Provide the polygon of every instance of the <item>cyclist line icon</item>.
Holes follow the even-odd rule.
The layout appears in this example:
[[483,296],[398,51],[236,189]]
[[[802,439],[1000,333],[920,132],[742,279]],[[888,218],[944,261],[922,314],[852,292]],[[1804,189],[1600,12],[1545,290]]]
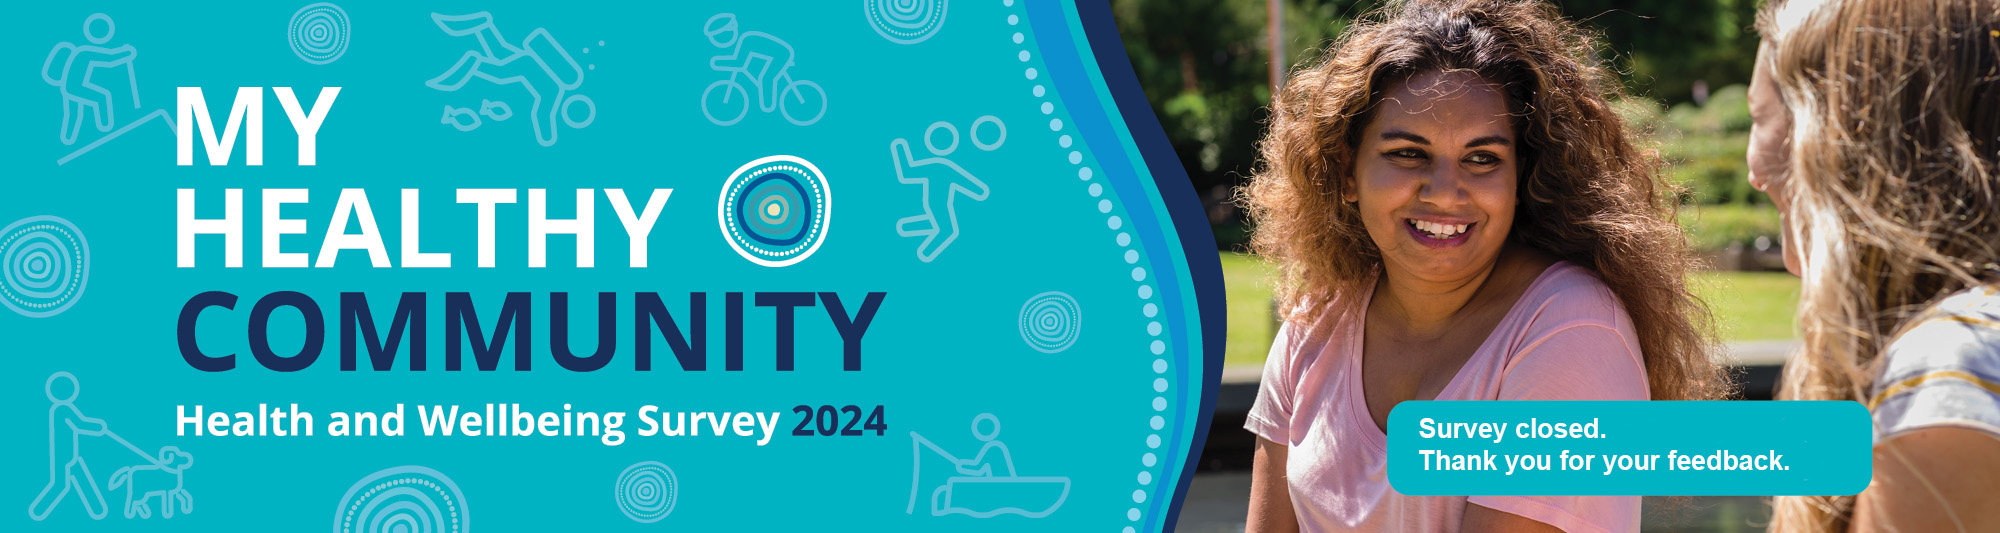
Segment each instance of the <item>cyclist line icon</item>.
[[[705,23],[704,32],[710,44],[730,52],[710,58],[711,70],[728,74],[727,78],[712,83],[704,90],[701,101],[703,114],[713,123],[723,126],[735,125],[747,115],[754,95],[758,110],[765,113],[777,111],[789,122],[802,126],[814,124],[824,116],[827,108],[826,92],[815,82],[794,79],[789,70],[795,63],[794,49],[786,42],[761,31],[739,32],[734,13],[722,13],[712,17]],[[748,84],[738,81],[739,76],[748,79]]]

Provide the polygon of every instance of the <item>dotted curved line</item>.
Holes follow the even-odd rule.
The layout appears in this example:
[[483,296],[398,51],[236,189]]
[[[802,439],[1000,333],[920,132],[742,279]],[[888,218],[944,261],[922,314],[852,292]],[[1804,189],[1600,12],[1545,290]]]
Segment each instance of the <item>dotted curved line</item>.
[[659,481],[663,484],[661,503],[657,508],[640,508],[637,502],[626,498],[616,498],[622,508],[644,517],[657,519],[666,516],[668,510],[671,509],[677,494],[675,487],[677,483],[666,471],[655,468],[649,467],[621,478],[615,489],[617,496],[637,492],[626,485],[640,481],[640,474],[647,473],[653,474],[652,478]]
[[900,25],[888,22],[882,19],[885,15],[885,9],[880,0],[870,0],[866,5],[871,21],[875,28],[895,35],[899,38],[906,40],[913,40],[935,31],[944,13],[944,8],[931,9],[927,12],[922,26],[915,30],[899,31]]
[[375,485],[352,500],[348,510],[343,519],[343,529],[347,531],[355,531],[353,522],[356,517],[355,513],[377,493],[392,487],[407,484],[418,484],[432,489],[443,501],[444,506],[449,512],[449,519],[452,531],[460,531],[458,520],[459,511],[452,501],[450,493],[443,488],[427,479],[415,478],[398,479]]
[[[1124,222],[1120,216],[1111,214],[1115,206],[1109,198],[1102,198],[1105,191],[1101,183],[1090,183],[1086,190],[1090,197],[1099,199],[1096,204],[1098,211],[1107,215],[1106,224],[1109,230],[1118,231],[1113,239],[1123,251],[1122,257],[1127,264],[1135,265],[1131,272],[1132,280],[1139,283],[1137,294],[1142,303],[1141,312],[1147,319],[1155,319],[1159,311],[1157,304],[1151,302],[1155,290],[1147,281],[1148,273],[1144,267],[1137,266],[1141,256],[1128,232],[1120,231]],[[1127,520],[1136,522],[1143,518],[1143,511],[1135,505],[1146,501],[1155,476],[1152,471],[1160,462],[1155,452],[1147,451],[1141,457],[1143,468],[1135,478],[1139,486],[1132,494],[1133,507],[1126,511]],[[1163,393],[1171,386],[1164,375],[1170,366],[1164,357],[1157,357],[1151,361],[1151,370],[1160,376],[1150,382],[1153,392],[1160,394],[1152,399],[1151,406],[1155,412],[1163,413],[1169,404]],[[1164,356],[1166,343],[1159,339],[1165,328],[1159,320],[1149,320],[1145,330],[1152,339],[1147,347],[1153,356]],[[1148,425],[1154,432],[1147,436],[1145,442],[1149,450],[1159,448],[1166,423],[1164,416],[1156,414],[1148,418]],[[1078,180],[1090,182],[1094,173],[1090,166],[1083,164],[1084,157],[1080,149],[1067,153],[1067,162],[1078,166]],[[1033,58],[1023,33],[1017,31],[1008,36],[1012,43],[1024,46],[1015,55],[1022,63],[1030,63]],[[1056,108],[1052,98],[1040,101],[1039,110],[1046,115],[1053,115]],[[1069,134],[1063,134],[1058,137],[1059,148],[1071,148],[1075,141]],[[1032,94],[1038,99],[1047,98],[1048,91],[1044,85],[1037,84],[1032,87]],[[1059,133],[1065,131],[1065,125],[1060,118],[1051,118],[1049,125],[1051,130]],[[1038,79],[1040,72],[1030,65],[1022,73],[1030,82]],[[1006,21],[1009,26],[1018,26],[1021,18],[1016,14],[1008,14]],[[1014,0],[1001,0],[1005,7],[1014,7]],[[1121,533],[1134,533],[1135,527],[1125,526]]]
[[[811,179],[805,180],[812,189],[816,197],[815,205],[819,209],[816,213],[825,213],[824,195],[820,190],[820,183],[823,177],[808,172],[798,167],[787,165],[776,165],[759,169],[730,183],[730,189],[724,200],[724,213],[733,213],[739,189],[763,175],[778,170],[788,170]],[[784,258],[795,254],[811,245],[822,230],[821,217],[816,215],[811,222],[807,238],[801,240],[799,245],[787,250],[772,252],[755,245],[754,242],[742,236],[737,224],[727,224],[732,236],[739,244],[750,243],[745,248],[760,255],[776,258]]]
[[[56,224],[39,223],[22,228],[0,240],[0,250],[4,250],[13,242],[26,235],[40,231],[44,231],[61,236],[71,245],[69,249],[73,252],[74,274],[71,278],[75,282],[66,284],[64,293],[44,303],[26,301],[24,297],[17,297],[14,289],[4,281],[0,281],[0,294],[4,294],[8,300],[21,306],[38,310],[55,307],[66,304],[77,288],[82,286],[84,273],[87,266],[87,258],[81,245],[74,236],[65,228]],[[4,264],[0,264],[0,271],[9,268]]]
[[[731,186],[731,193],[725,201],[725,212],[733,212],[736,198],[735,192],[738,187],[745,185],[761,175],[777,170],[790,170],[798,174],[814,178],[806,180],[813,189],[815,193],[819,193],[819,180],[818,176],[808,173],[802,169],[786,165],[782,165],[760,169]],[[808,231],[809,238],[802,240],[800,245],[788,250],[777,252],[769,252],[762,248],[752,245],[748,247],[755,253],[781,259],[809,246],[813,240],[810,236],[819,234],[821,228],[820,219],[815,217]],[[737,227],[733,223],[730,227],[733,238],[742,238]],[[825,202],[816,202],[823,212]]]
[[[1072,298],[1062,294],[1033,299],[1024,304],[1023,312],[1019,318],[1018,325],[1022,332],[1024,339],[1037,349],[1049,353],[1062,350],[1074,343],[1080,333],[1081,321],[1080,308]],[[1055,304],[1053,314],[1064,319],[1061,329],[1053,340],[1045,334],[1031,321],[1051,313],[1032,312],[1041,308],[1045,304]]]

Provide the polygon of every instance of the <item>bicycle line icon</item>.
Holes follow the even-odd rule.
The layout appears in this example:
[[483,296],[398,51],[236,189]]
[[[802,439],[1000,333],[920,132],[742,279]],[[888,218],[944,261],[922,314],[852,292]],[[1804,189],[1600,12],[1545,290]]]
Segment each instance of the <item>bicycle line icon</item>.
[[[726,78],[713,82],[702,92],[701,103],[703,115],[715,125],[730,126],[742,121],[750,111],[753,89],[757,109],[764,113],[777,112],[793,125],[806,126],[818,122],[826,113],[828,101],[825,91],[815,82],[795,79],[789,69],[795,65],[795,52],[790,44],[767,33],[759,31],[739,31],[735,15],[730,12],[712,16],[704,25],[704,32],[710,44],[730,52],[710,58],[710,70],[727,74]],[[747,78],[748,84],[738,81],[738,77]]]

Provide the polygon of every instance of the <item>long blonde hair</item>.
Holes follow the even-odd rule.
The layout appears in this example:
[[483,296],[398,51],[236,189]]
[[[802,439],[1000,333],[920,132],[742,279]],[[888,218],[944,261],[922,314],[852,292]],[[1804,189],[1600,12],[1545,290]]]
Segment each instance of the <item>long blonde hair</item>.
[[[1758,22],[1775,85],[1792,120],[1789,177],[1784,181],[1793,206],[1788,246],[1798,247],[1803,285],[1798,315],[1804,349],[1786,367],[1779,395],[1782,400],[1867,400],[1884,349],[1914,317],[1943,296],[1993,280],[2000,267],[2000,181],[2000,16],[2000,0],[1793,0],[1767,4]],[[1852,516],[1854,497],[1776,497],[1772,529],[1778,531],[1845,531]]]
[[1384,89],[1422,71],[1464,70],[1503,86],[1506,97],[1519,109],[1514,126],[1523,151],[1516,217],[1510,239],[1597,272],[1634,319],[1652,400],[1719,400],[1728,388],[1718,365],[1711,360],[1712,330],[1708,310],[1690,293],[1685,278],[1696,263],[1674,214],[1676,188],[1664,181],[1658,151],[1639,148],[1610,102],[1623,95],[1616,79],[1592,59],[1596,40],[1545,2],[1533,0],[1395,1],[1357,20],[1317,63],[1298,70],[1275,97],[1270,131],[1260,144],[1261,166],[1240,195],[1255,224],[1253,249],[1278,265],[1283,277],[1279,288],[1280,308],[1291,310],[1286,318],[1312,325],[1335,295],[1356,292],[1381,264],[1380,251],[1368,236],[1355,207],[1340,200],[1353,166],[1359,133]]

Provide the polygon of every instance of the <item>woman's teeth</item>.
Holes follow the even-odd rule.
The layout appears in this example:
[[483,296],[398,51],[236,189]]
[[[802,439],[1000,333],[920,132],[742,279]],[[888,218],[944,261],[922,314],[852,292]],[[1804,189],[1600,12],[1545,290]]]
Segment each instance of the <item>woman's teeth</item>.
[[1412,219],[1405,219],[1408,224],[1434,238],[1441,239],[1453,238],[1466,231],[1470,224],[1444,224]]

